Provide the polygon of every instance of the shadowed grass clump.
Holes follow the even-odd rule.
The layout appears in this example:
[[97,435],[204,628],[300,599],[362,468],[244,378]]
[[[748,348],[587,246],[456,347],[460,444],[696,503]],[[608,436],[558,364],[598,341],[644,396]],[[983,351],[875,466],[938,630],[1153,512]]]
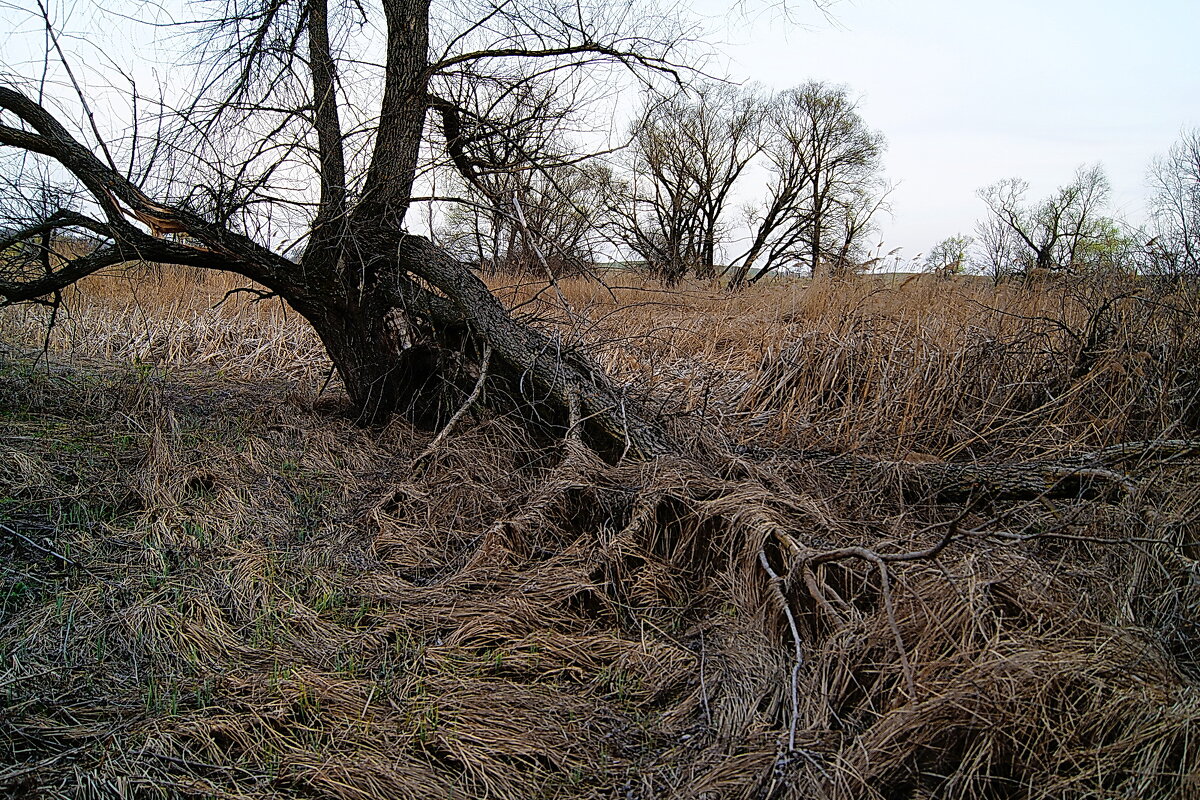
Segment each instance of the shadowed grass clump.
[[[43,335],[33,311],[5,310],[0,398],[0,788],[22,797],[922,798],[1200,797],[1200,604],[1197,463],[1188,449],[1162,460],[1143,448],[1119,463],[1126,489],[1115,495],[1008,498],[983,492],[955,502],[914,491],[903,478],[911,465],[1099,450],[1125,440],[1189,439],[1187,361],[1196,335],[1131,296],[1102,312],[1064,293],[922,283],[774,284],[729,297],[697,287],[675,295],[564,281],[570,312],[534,301],[523,309],[595,349],[610,369],[659,388],[680,430],[700,433],[694,455],[610,466],[570,441],[547,449],[510,420],[477,409],[425,456],[433,436],[398,421],[374,432],[354,426],[312,334],[284,309],[236,297],[211,310],[232,285],[166,272],[134,302],[115,277],[85,285],[41,359],[29,353]],[[846,468],[845,452],[877,456],[870,469]],[[496,287],[520,303],[533,289]],[[1107,331],[1087,353],[1089,324]]]

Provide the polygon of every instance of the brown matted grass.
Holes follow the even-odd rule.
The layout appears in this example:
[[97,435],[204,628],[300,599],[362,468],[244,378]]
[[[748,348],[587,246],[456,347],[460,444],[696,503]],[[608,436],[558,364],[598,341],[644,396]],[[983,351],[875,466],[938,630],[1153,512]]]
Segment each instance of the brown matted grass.
[[[1032,289],[930,281],[774,282],[734,296],[699,284],[666,294],[651,286],[562,281],[558,290],[496,279],[493,288],[533,319],[590,348],[613,373],[654,387],[674,425],[712,446],[692,456],[611,467],[572,446],[539,448],[508,420],[477,414],[415,465],[433,435],[397,421],[378,432],[353,426],[312,330],[276,302],[252,303],[223,278],[164,272],[92,279],[71,296],[42,358],[43,311],[5,309],[0,326],[0,598],[0,788],[19,797],[641,798],[1200,797],[1200,490],[1194,461],[1126,465],[1137,488],[1118,500],[1040,500],[955,506],[905,494],[889,479],[887,462],[1047,456],[1134,440],[1196,437],[1198,342],[1194,298],[1147,296],[1112,282]],[[893,554],[935,545],[952,523],[960,535],[934,558],[894,563],[885,571],[854,557],[804,567],[803,554],[856,546]],[[879,473],[853,476],[789,454],[812,447],[881,457]],[[788,614],[801,642],[798,665]]]

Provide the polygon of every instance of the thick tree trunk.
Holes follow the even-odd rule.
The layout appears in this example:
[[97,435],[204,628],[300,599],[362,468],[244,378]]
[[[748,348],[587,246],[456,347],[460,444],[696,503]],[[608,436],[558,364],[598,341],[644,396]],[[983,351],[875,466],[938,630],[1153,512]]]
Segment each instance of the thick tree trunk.
[[435,348],[422,340],[414,322],[400,310],[339,304],[335,307],[326,306],[298,309],[314,327],[343,382],[361,423],[371,425],[383,422],[394,413],[401,413],[420,426],[431,427],[437,424],[434,396],[434,383],[437,379],[439,359]]
[[[429,318],[437,330],[452,330],[455,325],[464,325],[472,336],[493,348],[496,378],[508,381],[524,403],[535,403],[549,409],[567,425],[567,434],[576,434],[611,461],[628,455],[646,457],[676,452],[680,449],[661,425],[622,387],[615,384],[589,357],[564,346],[561,340],[516,321],[470,268],[420,236],[404,236],[397,251],[401,266],[432,284],[450,302],[429,307]],[[449,312],[454,318],[443,318]]]
[[386,230],[398,231],[402,226],[411,198],[428,104],[427,92],[429,76],[429,0],[384,0],[382,4],[387,25],[386,67],[378,130],[361,198],[352,215],[353,225],[377,226]]
[[[422,237],[401,234],[387,238],[385,246],[357,237],[353,247],[360,253],[390,251],[390,256],[368,257],[363,286],[326,284],[320,292],[312,292],[311,281],[273,287],[314,326],[338,372],[363,424],[377,424],[397,412],[420,426],[437,427],[453,413],[478,377],[477,357],[487,345],[492,353],[484,402],[505,413],[515,412],[540,434],[549,438],[577,437],[611,461],[679,452],[679,446],[626,389],[616,384],[584,354],[565,346],[561,340],[516,321],[472,269]],[[343,269],[349,277],[356,269]]]

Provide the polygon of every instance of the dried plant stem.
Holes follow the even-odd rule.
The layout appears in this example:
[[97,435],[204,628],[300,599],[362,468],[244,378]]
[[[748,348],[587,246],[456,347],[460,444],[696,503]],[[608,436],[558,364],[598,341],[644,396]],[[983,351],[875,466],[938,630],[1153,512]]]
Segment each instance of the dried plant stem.
[[455,426],[461,419],[474,405],[480,397],[487,379],[492,350],[491,346],[484,342],[478,378],[472,391],[462,405],[424,450],[414,460],[414,465],[422,461],[436,450],[450,434]]
[[788,623],[794,646],[794,661],[791,671],[791,712],[789,724],[788,753],[794,752],[799,713],[798,690],[799,673],[804,663],[802,643],[795,618],[782,587],[783,580],[771,566],[764,549],[760,549],[758,553],[759,562],[770,578],[770,584],[782,608]]

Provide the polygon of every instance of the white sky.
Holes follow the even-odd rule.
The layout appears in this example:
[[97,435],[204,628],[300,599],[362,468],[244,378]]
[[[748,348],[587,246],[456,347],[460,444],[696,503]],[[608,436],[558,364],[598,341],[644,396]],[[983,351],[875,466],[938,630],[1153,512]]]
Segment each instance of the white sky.
[[[707,17],[723,57],[708,66],[711,72],[781,90],[813,78],[848,85],[867,124],[887,137],[886,172],[897,187],[891,198],[893,217],[883,223],[884,252],[900,245],[903,257],[913,258],[947,235],[970,232],[984,211],[975,190],[1006,177],[1021,177],[1032,183],[1031,198],[1044,196],[1068,180],[1081,163],[1102,162],[1114,187],[1114,214],[1135,223],[1143,220],[1147,168],[1154,155],[1165,152],[1183,128],[1200,125],[1200,0],[957,0],[838,0],[828,20],[807,0],[691,0],[692,10]],[[137,61],[125,30],[91,3],[68,0],[59,6],[70,21],[68,31],[82,31],[107,56],[125,64]],[[0,0],[0,60],[20,68],[25,47],[36,53],[45,43],[23,0]],[[94,52],[82,60],[81,79],[87,80]],[[72,51],[79,42],[68,35],[63,43]]]
[[1031,182],[1031,198],[1042,197],[1070,179],[1080,163],[1102,162],[1112,183],[1115,215],[1137,223],[1144,217],[1147,166],[1154,155],[1165,152],[1184,127],[1200,127],[1200,0],[842,0],[831,7],[831,22],[804,0],[789,0],[792,23],[775,11],[760,10],[750,18],[715,0],[698,0],[693,6],[726,31],[727,75],[781,89],[814,79],[849,85],[865,121],[887,137],[886,172],[898,186],[892,197],[893,220],[883,222],[885,251],[900,245],[910,259],[947,235],[970,232],[984,210],[975,190],[1005,177],[1021,177]]

